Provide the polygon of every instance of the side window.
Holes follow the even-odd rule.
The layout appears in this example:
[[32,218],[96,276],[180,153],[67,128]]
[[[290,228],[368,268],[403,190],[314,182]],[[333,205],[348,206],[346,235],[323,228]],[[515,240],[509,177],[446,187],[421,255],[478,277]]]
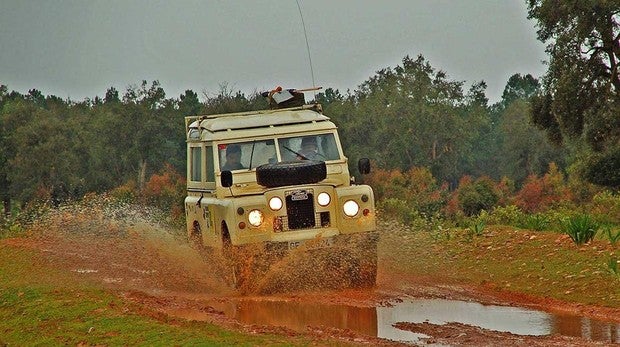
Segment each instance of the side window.
[[215,176],[214,169],[215,171],[214,165],[213,148],[212,146],[208,146],[205,148],[206,152],[206,181],[209,182],[215,182]]
[[202,160],[202,147],[191,147],[191,156],[190,179],[192,181],[202,181],[202,175],[201,177],[202,168],[201,164]]

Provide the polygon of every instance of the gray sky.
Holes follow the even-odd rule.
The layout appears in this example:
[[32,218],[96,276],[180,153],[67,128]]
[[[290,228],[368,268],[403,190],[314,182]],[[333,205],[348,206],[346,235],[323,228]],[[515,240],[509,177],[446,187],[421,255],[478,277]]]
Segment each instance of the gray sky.
[[[113,86],[123,93],[129,85],[158,79],[169,97],[177,97],[187,89],[216,95],[222,82],[245,93],[270,89],[278,85],[288,88],[303,88],[313,86],[301,19],[296,1],[187,0],[165,1],[143,0],[68,0],[56,1],[0,0],[0,83],[23,94],[33,87],[45,93],[75,100],[104,95],[107,88]],[[535,23],[527,20],[525,0],[405,0],[367,1],[300,0],[308,37],[316,85],[338,89],[343,93],[348,89],[354,90],[378,70],[400,64],[404,56],[422,54],[434,68],[445,71],[452,80],[466,81],[467,89],[471,83],[482,80],[488,84],[487,95],[493,102],[498,101],[509,77],[514,73],[531,74],[538,78],[546,71],[544,45],[536,39]]]

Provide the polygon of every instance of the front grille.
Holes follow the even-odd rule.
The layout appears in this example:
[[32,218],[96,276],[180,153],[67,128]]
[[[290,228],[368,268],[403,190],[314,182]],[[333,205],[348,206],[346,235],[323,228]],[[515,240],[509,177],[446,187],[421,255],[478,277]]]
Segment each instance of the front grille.
[[285,230],[293,230],[307,228],[314,228],[316,225],[316,217],[314,211],[314,203],[312,190],[305,191],[297,191],[287,192],[286,197],[286,205],[288,228],[285,227]]

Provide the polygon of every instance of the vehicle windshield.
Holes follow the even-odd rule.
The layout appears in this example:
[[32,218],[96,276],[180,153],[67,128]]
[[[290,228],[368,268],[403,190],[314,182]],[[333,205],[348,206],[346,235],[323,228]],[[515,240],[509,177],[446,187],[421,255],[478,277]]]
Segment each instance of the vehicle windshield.
[[340,157],[334,134],[330,133],[328,134],[310,135],[282,138],[278,139],[280,153],[282,157],[282,161],[307,160],[317,160],[321,161],[338,160]]
[[273,163],[277,161],[274,139],[260,140],[245,142],[227,143],[218,145],[218,152],[220,171],[248,170],[253,169],[261,165],[268,163]]

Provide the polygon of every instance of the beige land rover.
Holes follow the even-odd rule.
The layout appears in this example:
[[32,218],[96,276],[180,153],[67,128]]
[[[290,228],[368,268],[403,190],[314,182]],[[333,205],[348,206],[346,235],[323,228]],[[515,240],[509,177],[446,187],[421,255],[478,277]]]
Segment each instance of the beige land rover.
[[[186,117],[187,151],[187,195],[185,202],[188,237],[200,247],[218,251],[225,256],[230,248],[259,243],[288,252],[307,243],[328,252],[335,243],[356,245],[347,261],[351,263],[351,286],[373,286],[376,280],[377,258],[376,254],[377,244],[374,197],[371,186],[355,184],[349,172],[347,159],[341,147],[336,125],[324,114],[319,104],[294,107],[238,113]],[[363,158],[358,163],[359,172],[366,175],[370,170],[369,159]]]

